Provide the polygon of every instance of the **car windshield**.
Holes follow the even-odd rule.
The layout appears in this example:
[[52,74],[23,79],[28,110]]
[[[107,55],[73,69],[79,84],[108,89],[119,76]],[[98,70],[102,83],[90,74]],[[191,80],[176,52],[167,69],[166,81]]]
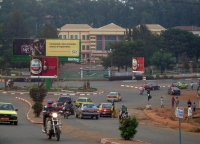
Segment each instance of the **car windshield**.
[[173,90],[181,90],[179,88],[175,87],[173,87]]
[[117,95],[117,93],[116,92],[112,92],[108,95]]
[[105,108],[111,108],[112,106],[112,104],[102,104],[102,107]]
[[83,104],[83,107],[86,108],[97,108],[95,104]]
[[14,110],[13,106],[10,104],[0,104],[0,110]]
[[157,85],[155,83],[149,82],[151,83],[146,83],[146,85]]
[[71,97],[60,97],[58,101],[59,102],[63,102],[67,101],[71,102]]

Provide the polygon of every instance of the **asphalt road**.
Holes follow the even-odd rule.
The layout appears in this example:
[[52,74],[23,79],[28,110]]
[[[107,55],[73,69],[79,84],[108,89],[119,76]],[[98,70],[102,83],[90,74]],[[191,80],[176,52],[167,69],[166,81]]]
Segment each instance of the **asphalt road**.
[[[121,85],[132,85],[130,84],[136,85],[145,84],[142,82],[134,82],[134,83],[126,81],[127,82],[119,81],[110,82],[106,82],[100,81],[102,82],[90,82],[91,87],[95,87],[100,90],[104,90],[104,94],[93,95],[89,96],[94,103],[98,104],[102,102],[106,102],[106,95],[111,91],[117,91],[121,93],[123,97],[122,102],[117,102],[116,101],[116,105],[119,109],[123,103],[129,108],[140,107],[144,107],[147,103],[147,99],[146,94],[140,96],[138,89],[131,88],[121,87]],[[85,130],[92,131],[101,132],[108,137],[120,137],[120,133],[118,129],[118,123],[117,119],[107,118],[101,118],[98,120],[92,119],[94,120],[88,119],[78,119],[71,115],[67,120],[62,119],[62,123],[68,125],[74,126]],[[138,132],[135,137],[136,139],[148,142],[154,144],[160,144],[179,143],[179,134],[178,130],[175,130],[167,128],[163,128],[155,127],[148,125],[140,124],[138,128],[137,127]],[[164,104],[169,107],[171,105],[171,101],[170,96],[164,96],[168,88],[160,88],[162,89],[150,92],[153,97],[149,103],[154,107],[160,107],[160,97],[163,96],[164,98]],[[200,140],[199,134],[187,132],[182,132],[182,144],[187,144],[189,143],[194,144],[198,144]],[[7,102],[9,100],[16,104],[21,110],[23,108],[24,112],[18,111],[23,115],[27,111],[24,109],[27,105],[23,104],[13,99],[14,95],[9,96],[5,94]],[[39,126],[34,126],[33,124],[34,133],[39,140],[43,140],[49,142],[49,140],[45,139],[45,135],[37,131],[41,131]],[[59,83],[59,85],[76,86],[82,86],[83,82],[74,81],[76,82],[71,82]],[[161,85],[168,85],[173,82],[169,80],[165,81],[155,81]],[[186,106],[186,101],[180,101],[180,106]],[[31,127],[31,124],[24,119],[24,123]],[[48,96],[49,99],[55,97],[59,97],[51,95],[52,96]],[[27,97],[24,95],[20,95],[20,97]],[[68,141],[71,139],[65,137]],[[78,97],[74,96],[73,98],[75,99]],[[33,134],[28,137],[33,137]],[[188,80],[187,83],[191,83]],[[31,129],[28,128],[27,131]],[[183,92],[186,90],[182,90]],[[1,96],[0,102],[2,98]],[[1,144],[1,138],[0,141]],[[19,125],[20,127],[20,122]]]
[[[0,97],[0,101],[11,102],[14,106],[14,107],[19,109],[18,114],[19,122],[17,126],[3,123],[0,123],[0,144],[44,144],[57,143],[56,138],[52,138],[52,140],[49,140],[45,134],[41,132],[41,125],[38,125],[30,123],[26,118],[26,115],[27,111],[29,108],[28,104],[16,99],[15,96],[17,95],[1,95]],[[75,139],[67,135],[62,135],[61,133],[61,138],[59,142],[58,143],[60,144],[67,144],[65,143],[72,144],[94,144],[94,142],[83,141]]]

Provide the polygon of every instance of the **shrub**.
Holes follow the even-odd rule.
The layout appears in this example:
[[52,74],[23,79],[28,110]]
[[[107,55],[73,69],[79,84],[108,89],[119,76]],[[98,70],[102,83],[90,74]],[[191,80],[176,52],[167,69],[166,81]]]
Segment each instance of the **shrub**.
[[152,75],[148,75],[147,77],[146,75],[146,80],[151,80],[155,79]]
[[164,79],[168,79],[168,77],[169,76],[165,75],[161,78]]
[[122,138],[126,140],[131,140],[129,139],[134,138],[134,136],[137,132],[136,127],[137,129],[138,123],[138,122],[136,118],[135,117],[131,117],[124,120],[124,121],[120,123],[119,130],[121,131],[120,134]]
[[35,102],[33,106],[32,107],[33,111],[34,110],[33,114],[34,113],[36,117],[39,117],[41,112],[42,112],[43,107],[42,102]]

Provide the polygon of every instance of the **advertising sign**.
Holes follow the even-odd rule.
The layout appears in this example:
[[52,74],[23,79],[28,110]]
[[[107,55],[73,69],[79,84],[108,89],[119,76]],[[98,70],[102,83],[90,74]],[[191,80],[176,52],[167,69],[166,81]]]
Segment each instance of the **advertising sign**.
[[185,117],[184,116],[184,108],[180,107],[178,107],[175,109],[175,113],[176,117],[181,118]]
[[31,77],[32,78],[57,78],[58,74],[58,58],[56,57],[57,58],[49,57],[44,57],[40,58],[36,57],[31,57],[30,65]]
[[21,56],[25,55],[30,56],[57,56],[61,57],[65,56],[74,57],[78,57],[80,54],[80,40],[68,40],[50,39],[14,39],[13,42],[13,55],[16,56]]
[[132,71],[134,72],[143,73],[144,71],[144,58],[142,57],[133,57],[132,60]]

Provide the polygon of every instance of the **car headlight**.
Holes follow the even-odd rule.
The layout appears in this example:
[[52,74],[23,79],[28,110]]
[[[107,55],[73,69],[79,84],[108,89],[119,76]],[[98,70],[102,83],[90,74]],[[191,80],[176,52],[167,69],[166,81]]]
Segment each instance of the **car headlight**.
[[11,116],[16,116],[17,118],[17,114],[11,114]]
[[52,114],[53,118],[57,118],[58,116],[58,114],[56,113],[54,113]]

